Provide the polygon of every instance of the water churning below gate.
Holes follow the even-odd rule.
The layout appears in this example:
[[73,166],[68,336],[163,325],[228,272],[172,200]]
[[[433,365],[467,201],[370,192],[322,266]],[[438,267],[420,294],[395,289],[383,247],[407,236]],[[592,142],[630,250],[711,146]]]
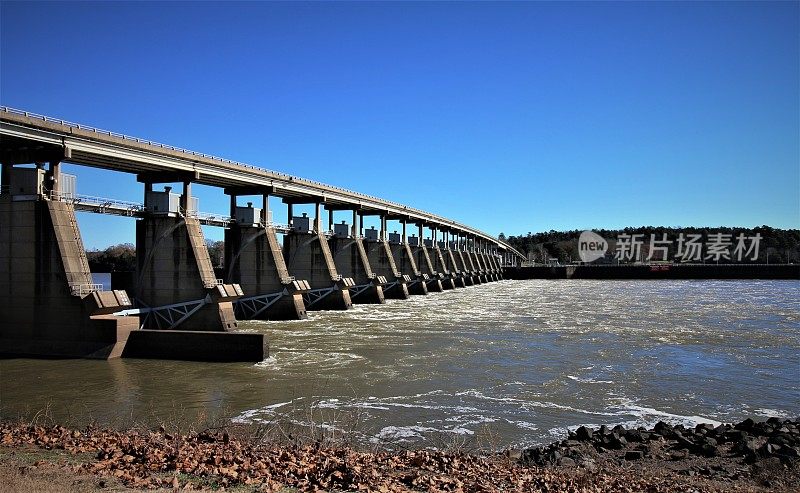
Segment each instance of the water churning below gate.
[[312,312],[309,320],[293,322],[243,322],[242,329],[267,333],[271,346],[271,358],[258,364],[218,364],[146,360],[89,361],[85,360],[0,360],[0,408],[4,418],[33,414],[46,407],[55,418],[83,424],[96,418],[99,422],[156,424],[160,421],[221,417],[241,422],[293,421],[346,432],[362,442],[406,446],[445,446],[462,440],[484,447],[504,448],[548,442],[561,437],[568,427],[605,424],[651,425],[660,420],[676,423],[719,422],[766,415],[800,416],[800,283],[793,281],[506,281],[357,308],[346,312]]

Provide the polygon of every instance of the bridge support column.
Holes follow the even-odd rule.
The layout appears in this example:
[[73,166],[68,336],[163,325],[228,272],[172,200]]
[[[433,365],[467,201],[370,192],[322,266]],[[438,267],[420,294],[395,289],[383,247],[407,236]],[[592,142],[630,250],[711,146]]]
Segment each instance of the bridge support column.
[[482,284],[487,282],[482,267],[479,262],[475,253],[475,245],[473,241],[468,238],[467,239],[466,247],[467,249],[465,253],[471,266],[472,270],[474,274],[474,279],[476,280],[476,284]]
[[428,291],[427,282],[428,276],[421,273],[419,269],[414,255],[409,244],[410,239],[407,235],[407,224],[405,220],[402,220],[402,236],[400,242],[391,244],[391,252],[396,264],[397,269],[401,275],[408,277],[407,284],[407,289],[410,295],[427,295]]
[[439,233],[436,228],[431,228],[431,247],[429,253],[434,271],[438,273],[441,285],[444,290],[450,290],[455,289],[456,286],[451,271],[448,269],[447,264],[441,251],[438,236]]
[[411,280],[411,276],[402,274],[395,260],[391,243],[384,239],[376,241],[367,241],[366,244],[367,253],[370,263],[375,273],[387,279],[387,285],[384,286],[384,293],[386,298],[393,299],[406,299],[410,296],[408,284]]
[[476,240],[477,244],[476,253],[478,260],[484,271],[486,278],[487,282],[494,282],[495,280],[494,273],[491,267],[488,263],[488,260],[484,248],[484,244],[482,240]]
[[351,278],[344,278],[337,270],[326,236],[319,228],[319,219],[315,217],[316,231],[312,231],[311,219],[304,214],[302,217],[293,217],[291,221],[293,230],[284,237],[283,253],[288,271],[297,277],[308,280],[311,290],[304,294],[305,305],[307,310],[343,310],[353,308],[348,287],[355,285]]
[[444,241],[445,249],[443,253],[444,257],[444,261],[451,273],[453,282],[456,288],[462,288],[467,286],[462,268],[458,263],[453,253],[454,243],[450,241],[449,234],[446,234]]
[[102,291],[100,286],[93,285],[73,206],[65,202],[47,200],[43,194],[44,170],[29,168],[13,168],[7,163],[3,167],[3,192],[0,196],[0,304],[0,354],[60,357],[113,358],[121,356],[130,336],[139,326],[137,317],[119,317],[110,314],[131,306],[126,291]]
[[416,240],[416,246],[414,246],[414,238],[411,239],[412,250],[415,254],[417,265],[421,273],[428,276],[426,283],[429,292],[442,292],[444,289],[438,272],[434,269],[432,260],[423,238],[424,225],[420,223],[418,227],[419,236]]
[[[238,285],[225,285],[217,281],[199,222],[196,218],[165,215],[161,216],[149,215],[136,222],[137,267],[136,276],[136,301],[149,311],[143,321],[145,329],[175,329],[199,331],[234,331],[238,326],[232,302],[243,294]],[[177,312],[173,312],[170,307],[176,308]]]
[[310,288],[305,280],[298,280],[289,275],[275,229],[268,222],[268,195],[264,194],[263,207],[259,210],[250,204],[246,207],[236,207],[236,195],[231,194],[231,216],[235,219],[235,223],[225,230],[225,281],[240,284],[245,295],[234,303],[237,319],[284,320],[294,320],[307,318],[303,295]]
[[386,279],[374,273],[371,267],[365,246],[365,240],[360,237],[350,237],[348,234],[349,226],[343,221],[341,225],[334,225],[335,233],[328,241],[338,273],[353,280],[355,284],[349,289],[353,303],[378,304],[385,302],[382,285],[386,283]]

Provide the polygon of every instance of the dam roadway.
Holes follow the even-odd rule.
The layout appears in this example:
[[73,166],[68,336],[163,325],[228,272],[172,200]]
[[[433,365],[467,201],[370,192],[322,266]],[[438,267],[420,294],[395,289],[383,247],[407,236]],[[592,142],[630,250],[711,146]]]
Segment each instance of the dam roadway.
[[[2,166],[0,205],[0,351],[6,354],[106,358],[123,356],[207,360],[261,360],[269,354],[263,335],[237,332],[237,319],[279,320],[305,318],[308,309],[349,309],[353,303],[382,303],[386,297],[399,299],[499,280],[504,266],[515,265],[524,257],[509,245],[477,229],[437,215],[380,198],[201,153],[0,106],[0,162]],[[107,292],[93,283],[75,215],[76,210],[136,216],[137,269]],[[95,200],[75,194],[74,177],[60,172],[62,162],[135,174],[144,191],[142,204]],[[210,218],[198,212],[190,190],[193,183],[220,187],[230,198],[230,214]],[[216,273],[210,260],[201,228],[202,224],[225,227],[225,266]],[[274,224],[269,209],[269,197],[279,197],[287,208],[286,224]],[[238,205],[237,196],[262,196],[261,207]],[[294,204],[313,204],[314,217],[293,215]],[[352,211],[352,223],[333,224],[334,211]],[[379,216],[381,229],[364,229],[364,216]],[[173,193],[171,185],[156,191],[154,183],[183,183],[182,193]],[[388,233],[388,221],[399,221],[403,233]],[[418,235],[408,235],[408,224]]]

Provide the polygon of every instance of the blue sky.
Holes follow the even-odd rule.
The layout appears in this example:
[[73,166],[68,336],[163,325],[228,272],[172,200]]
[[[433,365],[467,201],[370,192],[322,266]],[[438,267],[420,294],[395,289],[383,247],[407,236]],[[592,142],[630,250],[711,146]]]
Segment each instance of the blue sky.
[[[461,221],[493,234],[646,225],[707,225],[800,227],[800,8],[798,3],[307,3],[4,3],[0,4],[0,100],[2,104],[218,155],[380,196]],[[132,176],[74,167],[80,193],[140,201],[143,192]],[[79,217],[87,248],[134,240],[132,220],[84,215]],[[202,211],[225,212],[228,203],[221,191],[198,186]],[[221,238],[221,231],[207,231],[208,236]]]

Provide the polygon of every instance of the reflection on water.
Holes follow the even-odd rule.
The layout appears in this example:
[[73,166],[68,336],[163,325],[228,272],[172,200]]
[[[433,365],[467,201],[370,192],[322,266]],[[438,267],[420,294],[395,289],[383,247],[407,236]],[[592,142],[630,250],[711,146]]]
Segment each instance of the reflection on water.
[[759,415],[794,416],[800,414],[800,285],[793,281],[569,281],[508,281],[372,306],[360,305],[348,312],[312,312],[310,320],[293,322],[244,322],[243,329],[269,334],[272,357],[256,365],[139,360],[94,361],[13,359],[0,361],[0,408],[4,417],[35,413],[46,406],[56,418],[83,424],[93,419],[114,424],[153,423],[171,419],[177,424],[218,417],[245,422],[267,422],[278,419],[321,423],[355,432],[364,442],[409,442],[433,446],[442,436],[473,437],[484,434],[495,436],[493,446],[512,446],[549,441],[569,427],[585,424],[652,424],[659,420],[679,422],[728,421]]

